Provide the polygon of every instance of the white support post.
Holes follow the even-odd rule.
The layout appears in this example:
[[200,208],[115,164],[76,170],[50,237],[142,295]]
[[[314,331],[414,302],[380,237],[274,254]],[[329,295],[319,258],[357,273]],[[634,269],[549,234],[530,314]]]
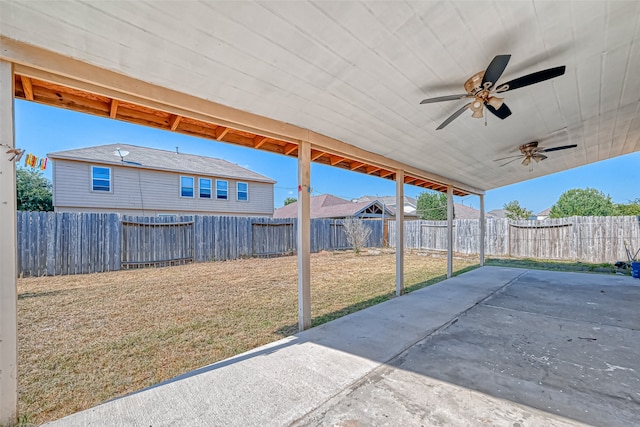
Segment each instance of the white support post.
[[404,292],[404,170],[396,170],[396,213],[395,217],[396,229],[396,296],[401,296]]
[[12,425],[17,423],[18,407],[17,376],[17,243],[16,220],[17,205],[16,196],[16,171],[15,162],[9,160],[11,156],[7,151],[15,147],[14,128],[14,87],[13,64],[5,61],[0,61],[0,237],[0,295],[0,425]]
[[453,204],[453,188],[450,184],[447,188],[447,237],[448,241],[447,264],[447,278],[451,278],[453,273],[453,217],[454,213]]
[[480,200],[480,220],[479,224],[480,228],[479,243],[479,262],[480,266],[484,266],[485,262],[485,243],[486,225],[485,210],[484,199],[484,195],[482,194],[479,196]]
[[297,247],[298,271],[298,318],[299,330],[302,331],[311,327],[311,299],[310,282],[311,278],[310,269],[310,195],[311,191],[310,182],[310,168],[311,150],[309,141],[301,141],[298,146],[298,178]]

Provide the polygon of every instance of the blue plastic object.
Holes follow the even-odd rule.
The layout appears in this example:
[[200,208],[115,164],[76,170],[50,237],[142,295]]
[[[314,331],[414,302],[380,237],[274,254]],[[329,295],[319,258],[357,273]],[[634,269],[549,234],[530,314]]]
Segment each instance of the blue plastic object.
[[640,262],[633,262],[631,263],[632,271],[632,277],[635,278],[639,278],[640,280]]

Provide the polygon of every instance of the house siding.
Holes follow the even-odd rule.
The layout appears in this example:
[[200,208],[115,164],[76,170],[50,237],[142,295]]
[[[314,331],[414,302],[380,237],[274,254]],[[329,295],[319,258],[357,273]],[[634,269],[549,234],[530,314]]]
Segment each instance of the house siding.
[[[200,213],[206,214],[272,216],[274,208],[273,184],[252,181],[245,179],[231,179],[204,175],[150,170],[134,166],[104,165],[111,168],[111,192],[95,192],[91,190],[91,166],[101,164],[64,160],[54,160],[53,178],[54,184],[54,209],[59,212],[118,212],[137,215],[155,215],[159,213],[178,214]],[[216,200],[214,191],[211,199],[198,198],[198,190],[199,178],[211,179],[214,187],[216,178],[228,181],[228,200]],[[180,176],[194,177],[194,197],[180,197]],[[249,183],[249,201],[236,201],[237,181]]]

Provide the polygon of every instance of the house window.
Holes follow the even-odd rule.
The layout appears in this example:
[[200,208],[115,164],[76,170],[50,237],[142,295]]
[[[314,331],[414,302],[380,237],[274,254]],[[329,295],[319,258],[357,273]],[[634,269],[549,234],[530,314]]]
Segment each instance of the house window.
[[200,178],[199,181],[199,197],[201,198],[205,198],[210,199],[211,197],[211,180],[209,179]]
[[92,166],[92,191],[96,191],[111,192],[111,168],[105,167]]
[[238,182],[237,185],[237,200],[240,201],[248,201],[248,183],[242,182]]
[[180,179],[181,193],[180,193],[182,197],[194,197],[194,179],[193,177],[189,177],[181,176]]
[[216,180],[216,199],[221,200],[227,200],[228,198],[228,182],[223,180]]

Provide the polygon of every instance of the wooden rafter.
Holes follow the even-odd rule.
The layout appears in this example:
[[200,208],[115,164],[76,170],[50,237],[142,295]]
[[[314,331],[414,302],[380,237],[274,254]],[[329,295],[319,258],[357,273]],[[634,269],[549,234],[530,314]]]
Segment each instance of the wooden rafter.
[[372,174],[381,169],[380,167],[370,165],[366,167],[366,173],[368,174]]
[[366,165],[367,164],[362,162],[356,161],[352,161],[350,165],[350,170],[353,171],[361,167]]
[[383,170],[381,170],[380,173],[380,177],[382,177],[383,178],[393,174],[393,171]]
[[117,115],[117,113],[119,102],[117,99],[112,99],[110,103],[110,108],[109,117],[113,119],[115,119]]
[[264,136],[257,136],[253,138],[254,144],[254,148],[258,149],[259,148],[266,142],[268,138]]
[[290,143],[286,144],[288,145],[285,145],[283,152],[285,155],[289,155],[298,149],[298,145]]
[[417,179],[418,178],[408,177],[409,176],[405,177],[404,182],[406,184],[410,184],[416,181]]
[[182,119],[182,116],[176,115],[172,115],[170,121],[170,127],[172,131],[175,131],[178,127]]
[[26,100],[34,101],[34,97],[32,84],[31,79],[25,76],[21,76],[21,80]]
[[332,167],[346,159],[343,157],[332,155],[329,156],[330,160],[330,165],[331,163]]
[[312,150],[311,159],[311,161],[314,161],[321,157],[325,155],[325,153],[321,151]]
[[230,130],[230,128],[222,126],[218,126],[216,129],[215,134],[216,132],[216,140],[220,141],[221,140],[225,137]]

